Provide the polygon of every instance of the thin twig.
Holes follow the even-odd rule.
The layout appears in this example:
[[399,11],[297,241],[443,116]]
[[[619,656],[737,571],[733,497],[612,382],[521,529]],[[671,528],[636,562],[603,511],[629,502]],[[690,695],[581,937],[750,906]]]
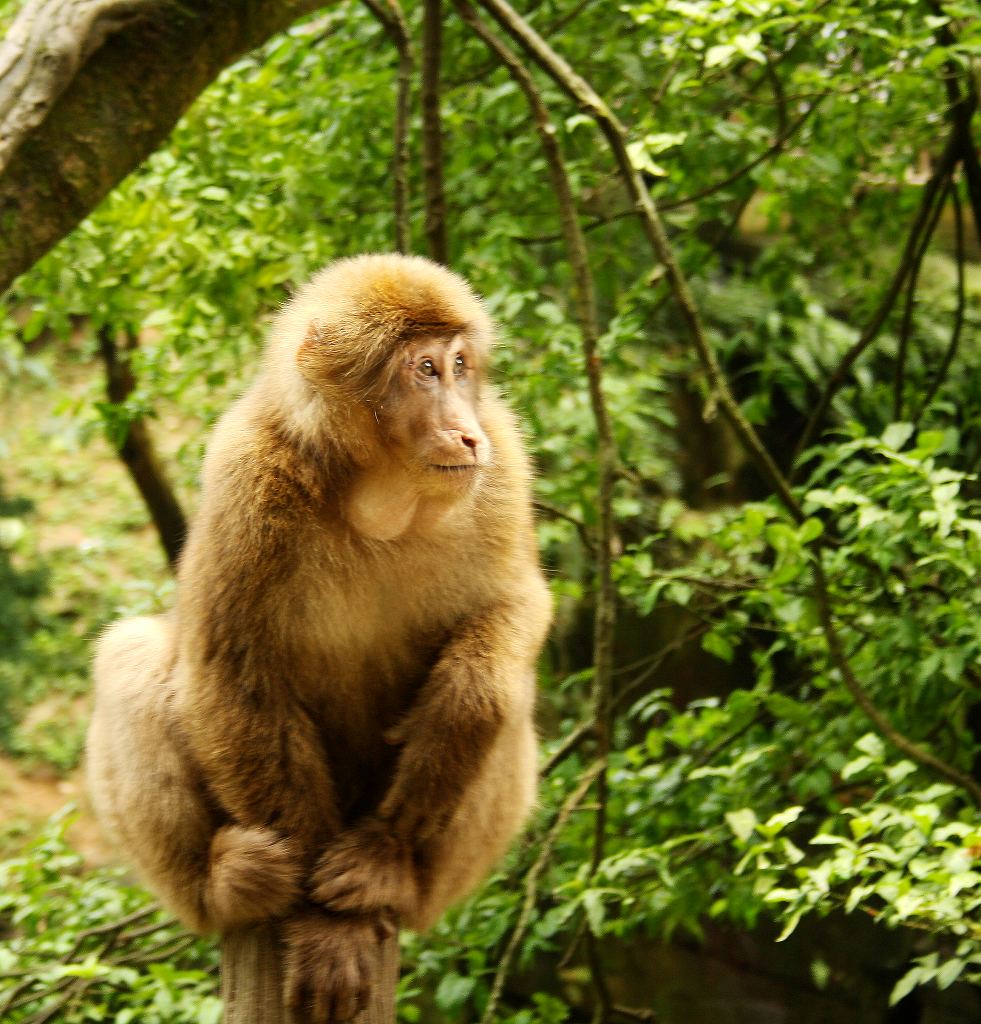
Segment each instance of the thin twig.
[[903,394],[905,387],[905,370],[911,333],[917,288],[922,263],[952,187],[952,177],[948,176],[934,203],[934,207],[913,258],[906,285],[906,294],[899,335],[899,340],[894,371],[893,420],[898,422],[902,419],[903,405]]
[[442,0],[424,0],[423,7],[421,87],[420,100],[422,115],[422,162],[425,208],[425,231],[428,254],[435,261],[446,264],[448,260],[446,225],[446,205],[443,178],[443,147],[440,105],[440,89],[442,34]]
[[620,1004],[615,1004],[611,1007],[613,1014],[624,1017],[630,1020],[639,1021],[643,1024],[655,1024],[657,1017],[656,1013],[652,1009],[631,1007]]
[[596,737],[596,724],[594,718],[590,718],[581,722],[566,736],[562,742],[552,753],[542,765],[539,773],[542,778],[547,777],[557,766],[578,749],[581,744],[587,739]]
[[933,401],[946,378],[957,352],[962,331],[966,306],[965,265],[966,255],[963,210],[956,182],[951,192],[955,217],[955,251],[957,278],[957,296],[950,341],[941,364],[930,387],[921,402],[913,418],[914,423],[918,425],[925,411]]
[[373,13],[395,45],[399,58],[394,126],[393,157],[392,161],[393,193],[396,248],[400,253],[410,253],[411,241],[409,211],[409,181],[408,172],[410,157],[408,141],[408,130],[412,79],[414,72],[414,57],[412,43],[404,13],[398,0],[363,0],[366,7]]
[[535,510],[551,518],[563,520],[574,526],[586,550],[591,554],[595,554],[595,542],[586,523],[576,517],[549,503],[536,498],[533,504]]
[[549,862],[557,839],[567,824],[573,812],[586,796],[597,777],[606,769],[605,759],[594,763],[583,775],[579,784],[569,795],[561,806],[551,827],[540,844],[538,856],[526,875],[524,898],[517,922],[499,962],[494,978],[486,1007],[480,1024],[492,1024],[514,961],[531,921],[535,907],[539,879]]
[[759,155],[733,172],[723,179],[679,199],[657,203],[661,213],[695,203],[727,188],[767,161],[780,154],[786,144],[804,125],[829,93],[825,92],[819,95],[810,106]]
[[[692,204],[724,190],[744,177],[757,167],[781,153],[785,145],[802,127],[829,93],[825,92],[815,97],[814,101],[792,125],[778,136],[763,152],[722,179],[692,193],[673,200],[660,201],[657,207],[660,212],[671,211]],[[638,210],[634,208],[591,220],[583,225],[583,231],[589,233],[614,222],[636,216]],[[510,236],[523,244],[545,244],[564,240],[561,232],[537,236]]]
[[819,551],[814,561],[814,592],[819,619],[825,636],[832,662],[838,670],[843,683],[855,702],[882,735],[899,750],[911,759],[965,790],[977,805],[981,808],[981,785],[970,776],[932,754],[903,735],[874,703],[855,674],[843,645],[832,615],[828,585]]
[[[661,667],[666,659],[708,631],[709,625],[699,625],[662,648],[654,657],[645,659],[646,669],[613,694],[613,712],[623,708],[628,702],[650,679]],[[591,716],[577,724],[542,765],[540,771],[540,777],[546,777],[561,763],[579,748],[584,741],[595,736],[596,720]]]

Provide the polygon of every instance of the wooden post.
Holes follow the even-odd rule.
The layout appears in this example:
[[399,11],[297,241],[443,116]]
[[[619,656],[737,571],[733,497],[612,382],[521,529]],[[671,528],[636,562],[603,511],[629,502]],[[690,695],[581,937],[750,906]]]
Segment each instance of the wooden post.
[[[221,995],[224,1003],[223,1024],[307,1024],[302,1018],[286,1009],[283,1001],[282,947],[276,926],[262,926],[226,934],[222,939]],[[395,1024],[395,993],[399,971],[399,949],[397,935],[381,942],[371,972],[369,1001],[365,1010],[352,1024]]]

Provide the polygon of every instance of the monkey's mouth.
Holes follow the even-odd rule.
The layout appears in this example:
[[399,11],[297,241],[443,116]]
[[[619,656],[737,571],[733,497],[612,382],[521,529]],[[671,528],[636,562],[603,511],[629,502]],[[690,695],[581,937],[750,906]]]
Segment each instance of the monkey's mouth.
[[475,471],[478,467],[476,463],[470,463],[466,464],[448,465],[434,464],[430,464],[430,468],[445,473],[465,473]]

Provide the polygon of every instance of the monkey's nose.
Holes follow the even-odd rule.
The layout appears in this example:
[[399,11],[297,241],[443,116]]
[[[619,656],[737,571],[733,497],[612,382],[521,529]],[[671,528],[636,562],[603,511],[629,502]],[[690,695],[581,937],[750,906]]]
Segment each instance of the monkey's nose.
[[461,439],[463,445],[472,450],[476,450],[478,442],[477,439],[462,432]]

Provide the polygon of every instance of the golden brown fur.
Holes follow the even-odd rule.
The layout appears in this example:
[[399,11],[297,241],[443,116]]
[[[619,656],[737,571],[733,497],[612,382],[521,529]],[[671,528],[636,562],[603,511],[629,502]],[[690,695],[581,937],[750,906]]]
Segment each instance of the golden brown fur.
[[531,520],[528,465],[512,415],[482,378],[492,331],[482,305],[460,278],[420,257],[368,256],[333,264],[306,285],[278,316],[258,380],[219,423],[206,455],[200,507],[181,561],[177,607],[172,618],[132,620],[114,626],[100,641],[95,667],[97,701],[89,743],[90,778],[98,813],[161,897],[193,928],[221,930],[286,914],[289,997],[317,1022],[347,1019],[358,1005],[364,948],[393,915],[408,927],[425,928],[484,876],[526,817],[534,794],[533,668],[549,619],[550,600],[538,566]]

